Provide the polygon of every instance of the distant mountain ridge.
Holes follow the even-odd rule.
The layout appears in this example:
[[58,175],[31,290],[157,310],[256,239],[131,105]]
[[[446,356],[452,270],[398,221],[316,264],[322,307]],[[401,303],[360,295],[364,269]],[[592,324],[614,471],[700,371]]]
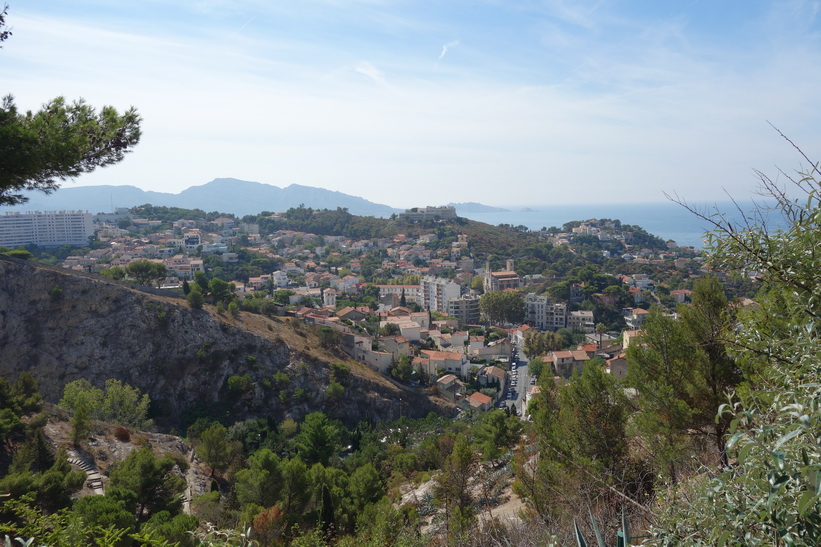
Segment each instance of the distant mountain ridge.
[[39,192],[28,192],[29,201],[22,205],[1,208],[0,212],[25,211],[86,210],[92,213],[110,212],[117,207],[132,207],[145,204],[192,209],[197,208],[207,212],[216,211],[242,216],[257,214],[263,211],[282,212],[301,204],[316,209],[326,209],[347,208],[350,213],[361,216],[388,217],[401,210],[336,191],[295,184],[282,188],[272,185],[230,178],[217,178],[205,184],[190,187],[177,194],[143,190],[133,186],[114,186],[108,185],[77,187],[67,185],[50,195]]

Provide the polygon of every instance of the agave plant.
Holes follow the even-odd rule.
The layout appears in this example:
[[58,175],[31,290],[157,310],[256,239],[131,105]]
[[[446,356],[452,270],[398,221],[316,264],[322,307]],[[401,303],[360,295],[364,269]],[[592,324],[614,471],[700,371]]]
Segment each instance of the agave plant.
[[[628,547],[631,543],[631,537],[623,506],[621,519],[622,527],[622,537],[617,539],[617,547]],[[588,511],[597,543],[598,547],[607,547],[591,509],[588,506]],[[587,543],[574,518],[574,529],[578,547],[587,547]]]

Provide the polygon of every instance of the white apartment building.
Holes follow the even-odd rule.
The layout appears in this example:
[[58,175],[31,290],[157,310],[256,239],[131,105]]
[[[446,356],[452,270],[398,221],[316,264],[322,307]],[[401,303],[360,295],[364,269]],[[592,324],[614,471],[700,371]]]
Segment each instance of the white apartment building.
[[532,323],[538,330],[553,330],[568,327],[567,320],[568,316],[566,303],[553,301],[546,296],[539,296],[533,293],[529,293],[525,298],[525,321]]
[[89,244],[89,237],[94,235],[92,215],[86,211],[60,211],[58,212],[32,212],[28,213],[12,212],[0,216],[0,246],[12,248],[32,244],[40,246],[48,246],[71,245],[84,246]]
[[459,285],[446,278],[439,278],[432,276],[424,276],[420,281],[421,304],[424,308],[432,311],[447,312],[447,306],[449,301],[460,297],[461,293],[461,289]]
[[402,218],[413,221],[426,220],[432,219],[436,220],[440,220],[457,218],[455,207],[451,206],[428,206],[426,207],[415,207],[407,210],[399,215]]
[[281,289],[288,287],[289,281],[287,273],[281,270],[278,270],[272,273],[273,279],[276,286]]

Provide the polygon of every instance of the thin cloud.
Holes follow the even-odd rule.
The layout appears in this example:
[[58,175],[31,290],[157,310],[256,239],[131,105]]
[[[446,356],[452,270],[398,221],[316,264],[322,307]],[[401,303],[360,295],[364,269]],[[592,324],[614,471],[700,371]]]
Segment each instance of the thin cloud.
[[459,40],[454,40],[443,45],[442,48],[441,52],[438,58],[438,60],[442,60],[445,56],[450,48],[452,48],[458,46],[460,42]]
[[371,79],[382,86],[388,86],[387,82],[384,77],[383,73],[379,69],[369,62],[365,61],[361,61],[354,67],[354,71],[363,75]]

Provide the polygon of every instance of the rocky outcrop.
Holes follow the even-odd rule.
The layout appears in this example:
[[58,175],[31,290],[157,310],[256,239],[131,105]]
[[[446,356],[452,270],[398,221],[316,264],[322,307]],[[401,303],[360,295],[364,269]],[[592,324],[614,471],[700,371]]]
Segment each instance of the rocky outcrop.
[[321,410],[350,424],[363,420],[374,421],[401,415],[420,416],[432,411],[449,412],[451,408],[420,393],[405,392],[358,363],[349,363],[350,372],[338,380],[346,387],[344,393],[329,396],[330,360],[315,350],[315,338],[304,326],[300,335],[281,321],[245,314],[238,318],[217,315],[212,309],[192,310],[180,299],[159,296],[102,278],[0,256],[0,374],[10,380],[26,369],[39,380],[44,397],[53,403],[59,400],[64,384],[82,377],[101,387],[107,378],[116,378],[151,395],[156,422],[168,426],[178,426],[198,415],[227,414],[231,419],[269,415],[279,420],[285,417],[300,418],[310,411]]

